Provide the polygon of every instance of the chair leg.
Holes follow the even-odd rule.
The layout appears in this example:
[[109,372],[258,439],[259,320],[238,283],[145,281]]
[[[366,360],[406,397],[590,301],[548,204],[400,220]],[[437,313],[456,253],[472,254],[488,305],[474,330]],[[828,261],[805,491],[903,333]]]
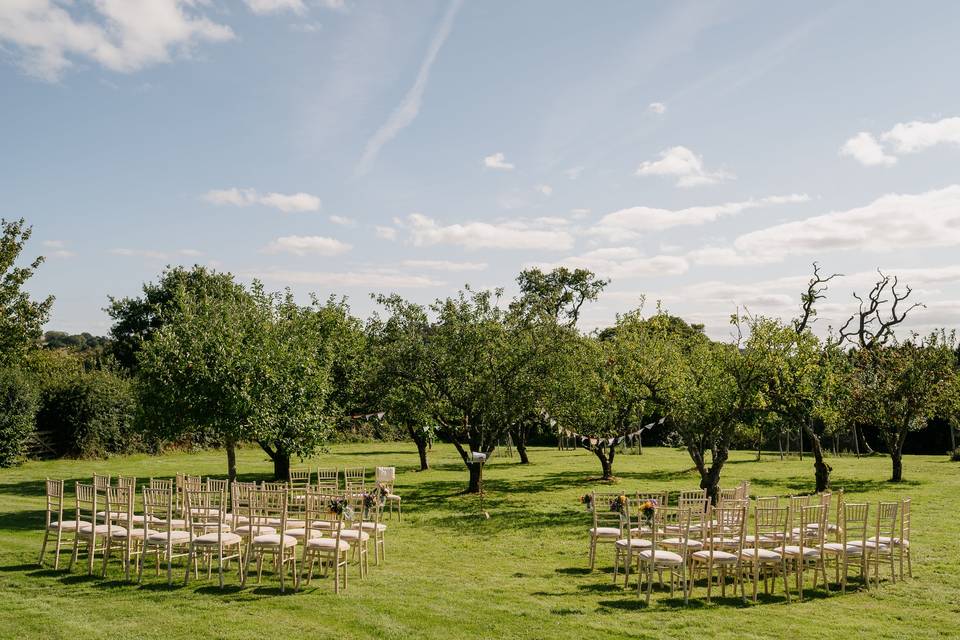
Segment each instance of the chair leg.
[[[49,538],[50,532],[49,527],[45,532],[44,537],[41,548],[38,561],[38,565],[42,567],[43,565],[43,561],[47,544]],[[59,546],[59,534],[58,536],[58,548]]]

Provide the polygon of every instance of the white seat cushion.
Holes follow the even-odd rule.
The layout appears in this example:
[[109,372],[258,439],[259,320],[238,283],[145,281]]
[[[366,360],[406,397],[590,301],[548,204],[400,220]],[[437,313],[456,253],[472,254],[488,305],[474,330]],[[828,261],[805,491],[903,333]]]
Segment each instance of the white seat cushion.
[[[801,555],[801,548],[797,545],[787,545],[780,548],[780,552],[787,556],[794,557]],[[802,552],[804,558],[818,558],[821,554],[820,549],[804,545]]]
[[[278,534],[265,534],[256,536],[253,540],[253,546],[281,546],[281,536]],[[297,542],[296,538],[285,534],[282,538],[283,547],[287,547],[296,546]]]
[[739,538],[717,536],[706,539],[706,542],[710,545],[714,547],[727,548],[740,546],[740,542]]
[[830,542],[823,544],[823,551],[826,553],[837,554],[841,554],[845,551],[847,555],[862,555],[863,551],[862,546],[848,543],[845,549],[843,543]]
[[650,540],[639,538],[631,538],[629,539],[621,539],[616,541],[616,546],[624,549],[628,547],[637,548],[649,548],[653,545]]
[[[753,544],[757,541],[757,537],[753,534],[749,534],[744,536],[744,542],[747,544]],[[775,541],[770,537],[761,535],[758,540],[762,543],[771,543]]]
[[[676,548],[683,544],[683,540],[677,537],[675,538],[667,538],[659,541],[663,546]],[[688,539],[686,542],[688,549],[699,550],[703,548],[703,544],[701,541]]]
[[678,565],[683,563],[683,558],[678,554],[671,551],[661,550],[646,549],[639,552],[640,559],[652,561],[656,564],[673,565]]
[[386,531],[387,527],[385,524],[381,523],[367,522],[363,522],[362,525],[363,530],[367,531],[371,531],[375,530],[381,533]]
[[[297,528],[295,529],[289,529],[285,531],[285,535],[293,537],[299,539],[306,537],[306,528]],[[316,528],[312,528],[310,531],[310,537],[320,537],[324,534],[322,531]]]
[[781,554],[769,549],[764,549],[762,548],[758,550],[752,549],[745,549],[741,551],[741,556],[748,560],[753,560],[754,557],[758,557],[761,562],[780,561],[782,557]]
[[306,546],[311,549],[332,550],[339,548],[340,551],[350,551],[350,544],[346,541],[340,540],[338,548],[336,538],[314,538],[306,541]]
[[[169,532],[170,541],[174,544],[180,544],[189,542],[190,536],[189,532],[181,530],[174,530]],[[168,532],[155,532],[147,536],[146,541],[148,544],[157,545],[166,545],[168,538]]]
[[222,540],[222,544],[226,546],[228,545],[239,544],[242,540],[240,536],[231,532],[224,532],[222,533],[212,532],[193,538],[193,544],[205,546],[217,546]]
[[596,528],[590,528],[589,532],[593,537],[604,538],[612,538],[619,539],[622,531],[616,527],[598,527]]
[[64,531],[74,531],[80,526],[90,527],[90,523],[86,521],[68,520],[66,521],[55,521],[51,522],[48,528],[53,531],[60,529]]
[[401,496],[391,493],[389,493],[385,496],[387,500],[395,501],[399,501],[398,502],[402,500]]
[[365,531],[361,531],[354,529],[344,529],[341,533],[341,538],[347,540],[356,540],[367,541],[369,538],[369,533]]
[[[78,534],[82,536],[89,536],[94,532],[94,528],[88,523],[81,523],[77,530]],[[96,535],[107,534],[111,528],[111,527],[105,524],[98,524],[95,528]],[[113,529],[120,528],[113,525]]]
[[151,520],[151,524],[156,526],[160,525],[166,528],[179,529],[185,529],[187,525],[187,520],[175,518],[168,520],[157,518]]
[[[142,538],[149,534],[157,533],[156,532],[139,528],[133,528],[129,530],[130,537],[135,538]],[[127,531],[122,528],[114,526],[111,533],[112,537],[119,538],[127,538]],[[122,529],[119,532],[118,529]]]
[[[901,539],[898,537],[880,536],[879,539],[881,545],[888,546],[892,545],[895,546],[901,546]],[[868,543],[873,543],[877,540],[876,536],[868,538]],[[904,541],[902,546],[906,547],[910,546],[909,540]]]
[[[889,549],[888,545],[882,543],[878,543],[875,539],[871,538],[866,541],[866,548],[872,550],[876,550],[885,551]],[[859,546],[863,546],[863,543],[860,541],[853,541],[848,544]]]
[[[737,555],[719,550],[713,550],[713,562],[717,564],[735,564],[738,559]],[[692,556],[696,561],[709,562],[710,558],[710,552],[705,550],[693,552]]]
[[630,533],[634,535],[639,535],[648,534],[652,533],[652,529],[647,526],[643,526],[639,527],[635,527],[630,529]]
[[254,536],[259,535],[267,535],[276,533],[276,529],[274,527],[265,525],[244,525],[236,528],[234,532],[240,535],[248,536],[252,532]]
[[[301,528],[305,527],[305,521],[300,519],[287,519],[286,526],[288,528]],[[274,518],[272,517],[267,519],[266,524],[273,527],[278,528],[280,527],[282,523],[280,518]]]

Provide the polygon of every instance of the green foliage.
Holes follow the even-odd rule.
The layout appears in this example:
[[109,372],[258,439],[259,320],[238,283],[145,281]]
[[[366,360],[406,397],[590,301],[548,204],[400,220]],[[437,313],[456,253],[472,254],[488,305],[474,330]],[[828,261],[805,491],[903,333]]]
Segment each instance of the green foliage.
[[201,266],[195,266],[190,269],[178,266],[166,268],[157,283],[144,283],[142,297],[124,298],[110,298],[110,304],[105,310],[114,321],[109,334],[113,340],[111,349],[117,360],[124,367],[131,370],[136,369],[138,352],[164,324],[167,317],[176,313],[185,292],[201,299],[241,299],[245,294],[243,288],[235,282],[230,273],[219,273]]
[[609,280],[600,279],[591,271],[579,268],[572,270],[565,267],[560,267],[546,273],[538,268],[523,270],[517,279],[521,294],[515,304],[521,306],[523,315],[544,316],[556,322],[561,322],[571,327],[576,325],[583,304],[596,299],[608,284]]
[[32,364],[40,387],[40,406],[37,416],[37,430],[50,432],[57,450],[66,455],[82,457],[104,457],[113,454],[144,450],[144,442],[135,424],[136,398],[131,381],[120,373],[107,369],[85,371],[77,356],[65,355],[61,357],[46,356],[39,363],[36,359]]
[[12,221],[0,219],[0,365],[19,364],[26,353],[37,345],[54,300],[51,296],[40,302],[33,301],[23,289],[24,285],[43,261],[42,257],[35,258],[28,266],[17,266],[17,260],[31,235],[32,229],[26,225],[23,219]]
[[0,467],[14,466],[21,462],[26,452],[26,446],[34,427],[39,396],[31,379],[21,371],[7,368],[0,370]]

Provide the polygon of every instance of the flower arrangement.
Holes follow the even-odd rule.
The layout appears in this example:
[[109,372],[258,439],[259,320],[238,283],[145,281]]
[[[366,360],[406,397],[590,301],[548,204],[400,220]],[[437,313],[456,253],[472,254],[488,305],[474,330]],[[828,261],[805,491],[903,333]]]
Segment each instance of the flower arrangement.
[[649,499],[640,504],[640,513],[643,520],[648,523],[652,522],[658,503],[656,499]]
[[344,514],[348,507],[347,502],[344,498],[332,498],[328,504],[328,508],[329,512],[335,515],[339,516]]
[[579,498],[580,503],[584,504],[587,511],[589,512],[593,510],[593,495],[588,493],[583,495]]
[[380,483],[378,483],[372,491],[363,494],[363,503],[364,511],[368,512],[375,507],[384,505],[385,503],[386,491]]
[[627,497],[622,494],[613,499],[610,503],[610,511],[612,511],[624,515],[626,514],[627,502]]

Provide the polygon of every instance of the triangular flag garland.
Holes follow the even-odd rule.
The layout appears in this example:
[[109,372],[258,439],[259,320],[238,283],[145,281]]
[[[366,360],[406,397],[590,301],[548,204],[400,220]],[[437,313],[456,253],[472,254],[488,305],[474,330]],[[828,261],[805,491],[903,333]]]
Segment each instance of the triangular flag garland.
[[612,447],[616,446],[623,442],[627,442],[628,445],[632,445],[634,441],[640,437],[643,431],[649,430],[656,426],[665,423],[665,416],[657,421],[641,426],[632,425],[637,428],[629,433],[620,436],[600,439],[582,435],[568,429],[561,429],[558,431],[568,438],[574,438],[583,448],[592,449],[599,445],[604,445]]

